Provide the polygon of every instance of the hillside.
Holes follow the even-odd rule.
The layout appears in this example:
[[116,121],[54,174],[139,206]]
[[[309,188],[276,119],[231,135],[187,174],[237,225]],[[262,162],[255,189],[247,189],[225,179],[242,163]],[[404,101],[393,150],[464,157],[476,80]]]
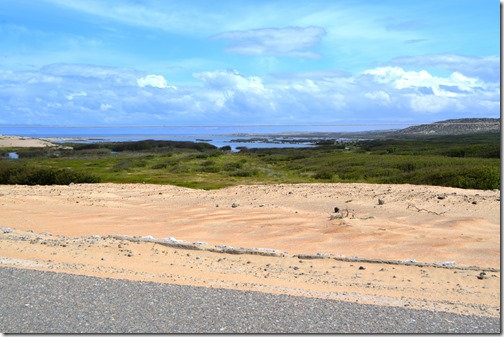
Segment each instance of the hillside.
[[392,135],[401,136],[416,136],[449,135],[474,134],[477,133],[496,133],[500,132],[500,119],[496,118],[464,118],[462,119],[453,119],[427,124],[418,125],[395,131]]

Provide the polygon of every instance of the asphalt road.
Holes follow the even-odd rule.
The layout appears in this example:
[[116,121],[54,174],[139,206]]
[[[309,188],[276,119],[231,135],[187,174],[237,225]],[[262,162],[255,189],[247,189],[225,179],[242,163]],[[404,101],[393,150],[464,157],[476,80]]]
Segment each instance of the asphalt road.
[[283,295],[275,295],[256,292],[228,290],[100,278],[59,273],[0,267],[0,332],[7,333],[501,333],[500,319],[495,318],[461,315],[403,308],[377,306]]

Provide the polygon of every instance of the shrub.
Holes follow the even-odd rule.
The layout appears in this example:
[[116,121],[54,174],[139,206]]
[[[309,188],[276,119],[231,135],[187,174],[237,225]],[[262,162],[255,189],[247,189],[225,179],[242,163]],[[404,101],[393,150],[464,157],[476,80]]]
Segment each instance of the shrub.
[[256,176],[260,173],[259,172],[258,170],[239,170],[230,174],[231,176],[242,177],[251,177]]
[[0,168],[0,184],[10,184],[33,185],[66,185],[72,183],[96,183],[100,181],[100,179],[94,176],[88,174],[75,172],[68,169],[37,168],[19,165],[14,165],[9,167],[4,166]]
[[224,165],[223,170],[228,171],[233,171],[239,169],[241,169],[243,167],[243,163],[239,162],[229,162]]
[[324,169],[315,173],[314,178],[316,179],[329,180],[333,178],[334,174],[334,172],[330,170],[326,169]]

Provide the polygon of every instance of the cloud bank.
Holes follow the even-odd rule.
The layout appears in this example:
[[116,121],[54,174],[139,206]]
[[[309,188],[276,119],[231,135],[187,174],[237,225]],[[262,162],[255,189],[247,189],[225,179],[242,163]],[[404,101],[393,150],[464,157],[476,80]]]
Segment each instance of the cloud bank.
[[[269,76],[250,76],[231,69],[219,69],[192,73],[197,85],[172,85],[169,78],[132,69],[73,64],[52,64],[35,71],[0,71],[0,104],[2,108],[0,124],[27,124],[73,126],[78,125],[157,125],[233,124],[332,123],[387,123],[406,122],[416,123],[468,116],[497,117],[500,113],[500,85],[492,71],[495,62],[493,58],[474,58],[445,55],[395,59],[392,65],[372,68],[353,74],[335,70],[276,74]],[[427,67],[453,70],[445,76],[434,75]],[[407,63],[416,67],[427,64],[426,69],[410,70]],[[455,60],[464,60],[457,68]],[[405,66],[396,65],[402,62]]]

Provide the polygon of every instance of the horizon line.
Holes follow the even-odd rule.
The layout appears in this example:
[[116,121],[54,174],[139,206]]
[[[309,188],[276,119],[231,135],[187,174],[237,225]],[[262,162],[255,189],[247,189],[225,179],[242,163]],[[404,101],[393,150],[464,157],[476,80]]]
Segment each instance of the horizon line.
[[207,128],[230,127],[280,127],[284,126],[293,127],[313,127],[336,126],[407,126],[428,125],[432,124],[441,125],[460,125],[495,124],[495,122],[434,122],[432,123],[338,123],[302,124],[229,124],[197,125],[107,125],[109,126],[101,125],[84,125],[80,126],[74,125],[67,126],[61,125],[0,125],[0,128]]

